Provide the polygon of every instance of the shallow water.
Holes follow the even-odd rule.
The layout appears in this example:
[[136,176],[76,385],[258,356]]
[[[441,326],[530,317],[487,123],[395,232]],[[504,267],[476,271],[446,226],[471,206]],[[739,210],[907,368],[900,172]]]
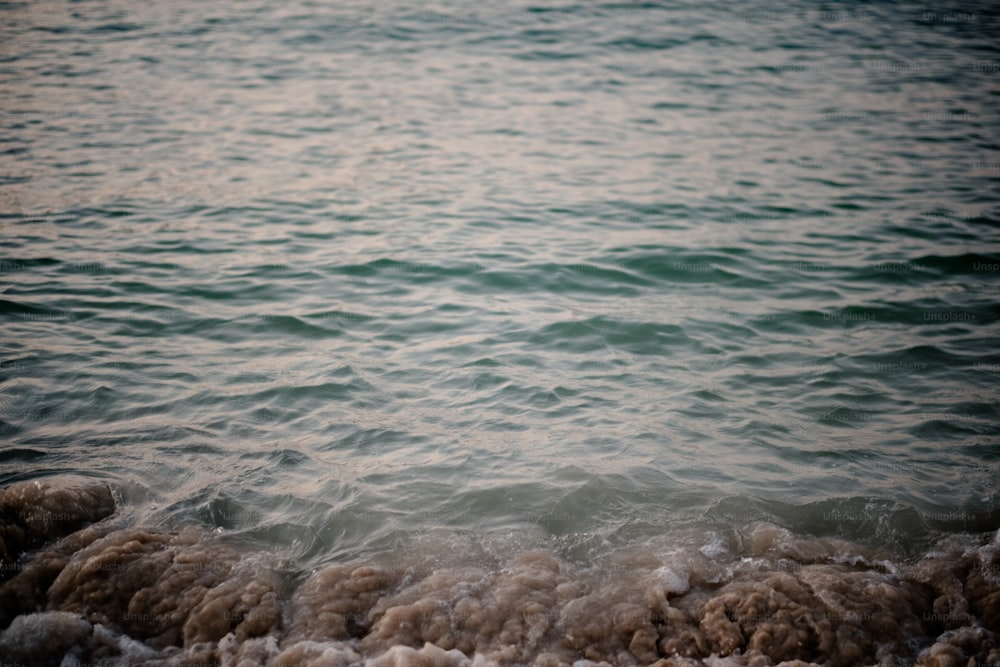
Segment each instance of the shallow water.
[[348,562],[420,561],[453,552],[488,563],[539,550],[576,567],[598,567],[638,548],[666,557],[677,544],[740,553],[733,534],[758,521],[790,531],[791,539],[842,539],[900,562],[919,562],[948,538],[981,545],[1000,527],[1000,442],[998,425],[1000,238],[998,126],[1000,12],[986,2],[933,10],[911,3],[836,6],[699,3],[442,3],[420,10],[398,3],[176,3],[147,6],[99,0],[0,4],[0,156],[0,484],[74,474],[109,484],[118,498],[117,520],[149,529],[203,531],[240,550],[273,554],[301,572]]
[[14,484],[0,492],[0,553],[4,563],[0,587],[0,655],[14,664],[175,666],[189,664],[329,667],[333,665],[446,665],[469,667],[492,665],[771,665],[918,665],[995,664],[1000,661],[1000,531],[991,542],[952,535],[919,560],[903,562],[888,553],[841,540],[799,537],[773,524],[756,522],[705,544],[703,533],[664,532],[658,540],[582,564],[545,549],[519,550],[508,540],[493,544],[429,537],[387,559],[342,562],[303,572],[297,562],[260,551],[234,548],[216,536],[191,528],[176,532],[135,526],[117,510],[111,486],[68,477]]

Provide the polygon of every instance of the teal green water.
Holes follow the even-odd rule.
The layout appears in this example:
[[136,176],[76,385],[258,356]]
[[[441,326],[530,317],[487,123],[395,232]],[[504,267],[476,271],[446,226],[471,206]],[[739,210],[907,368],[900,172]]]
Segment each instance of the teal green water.
[[110,481],[140,522],[176,526],[193,523],[312,562],[384,555],[412,547],[428,534],[503,540],[584,556],[675,531],[717,532],[763,519],[809,535],[834,535],[915,553],[946,532],[976,533],[1000,529],[1000,149],[998,129],[1000,14],[988,3],[950,14],[903,2],[867,7],[702,3],[442,3],[421,11],[400,3],[122,3],[88,2],[0,5],[0,213],[0,484],[71,472]]

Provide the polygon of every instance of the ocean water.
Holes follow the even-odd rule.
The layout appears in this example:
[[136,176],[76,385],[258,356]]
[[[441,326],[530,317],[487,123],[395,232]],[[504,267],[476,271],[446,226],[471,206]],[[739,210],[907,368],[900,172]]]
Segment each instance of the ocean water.
[[[250,663],[350,664],[367,660],[403,664],[425,645],[430,662],[648,664],[656,659],[803,660],[824,664],[911,664],[939,644],[986,665],[1000,662],[1000,567],[992,540],[1000,525],[1000,10],[991,3],[919,3],[511,2],[121,2],[3,2],[0,16],[0,486],[32,482],[111,491],[116,509],[78,549],[117,549],[138,531],[167,552],[201,549],[269,562],[287,578],[267,628],[238,631],[248,610],[217,632],[171,635],[121,616],[150,614],[136,598],[101,603],[43,590],[22,611],[72,612],[87,620],[67,659],[143,662],[243,655]],[[704,620],[729,585],[792,598],[787,579],[808,580],[811,567],[832,586],[853,576],[887,578],[917,602],[895,648],[840,655],[823,643],[782,653],[757,631],[786,606],[761,609],[731,637]],[[454,600],[475,581],[494,591],[492,610],[547,619],[534,634],[459,636],[475,613]],[[58,493],[31,549],[9,555],[8,589],[68,529],[58,516],[104,518]],[[309,615],[373,572],[384,574],[373,595],[340,630],[309,626]],[[927,569],[929,564],[980,576],[989,592],[942,612]],[[625,594],[646,640],[608,621],[572,620],[582,590],[600,611]],[[882,632],[839,591],[800,602],[803,608],[856,621],[875,647]],[[516,592],[504,608],[492,584],[526,572],[549,572],[551,605]],[[426,604],[450,606],[451,639],[391,613],[407,604],[431,628]],[[6,522],[33,525],[10,492]],[[308,643],[333,646],[323,660],[303,654]],[[177,595],[191,583],[162,583]],[[962,645],[949,631],[979,637]]]

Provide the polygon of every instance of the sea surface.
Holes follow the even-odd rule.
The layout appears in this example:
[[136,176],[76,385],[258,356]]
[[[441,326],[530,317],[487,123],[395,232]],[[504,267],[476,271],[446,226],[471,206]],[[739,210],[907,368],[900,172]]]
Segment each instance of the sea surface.
[[1000,525],[1000,10],[994,3],[632,2],[318,2],[85,0],[0,3],[0,485],[67,476],[108,484],[128,524],[170,531],[197,529],[234,548],[276,554],[304,573],[339,564],[461,553],[472,560],[539,551],[583,569],[637,548],[667,558],[673,545],[737,554],[732,535],[762,523],[800,539],[841,539],[904,564],[929,554],[942,539],[988,542]]

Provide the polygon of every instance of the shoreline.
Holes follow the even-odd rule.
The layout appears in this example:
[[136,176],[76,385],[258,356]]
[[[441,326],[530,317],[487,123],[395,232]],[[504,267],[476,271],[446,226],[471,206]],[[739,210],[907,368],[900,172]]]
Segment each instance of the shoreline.
[[[768,665],[797,660],[796,665],[898,665],[1000,664],[1000,536],[979,535],[978,544],[948,540],[913,562],[896,562],[876,550],[836,539],[798,537],[780,527],[761,522],[742,528],[731,547],[681,547],[669,552],[639,548],[615,553],[608,564],[583,570],[542,549],[502,559],[410,555],[395,562],[336,563],[308,572],[292,570],[274,554],[237,549],[208,532],[122,526],[108,484],[54,479],[17,483],[0,491],[4,568],[0,573],[0,655],[5,663],[174,666],[179,664],[382,665]],[[42,520],[58,514],[64,522]]]

